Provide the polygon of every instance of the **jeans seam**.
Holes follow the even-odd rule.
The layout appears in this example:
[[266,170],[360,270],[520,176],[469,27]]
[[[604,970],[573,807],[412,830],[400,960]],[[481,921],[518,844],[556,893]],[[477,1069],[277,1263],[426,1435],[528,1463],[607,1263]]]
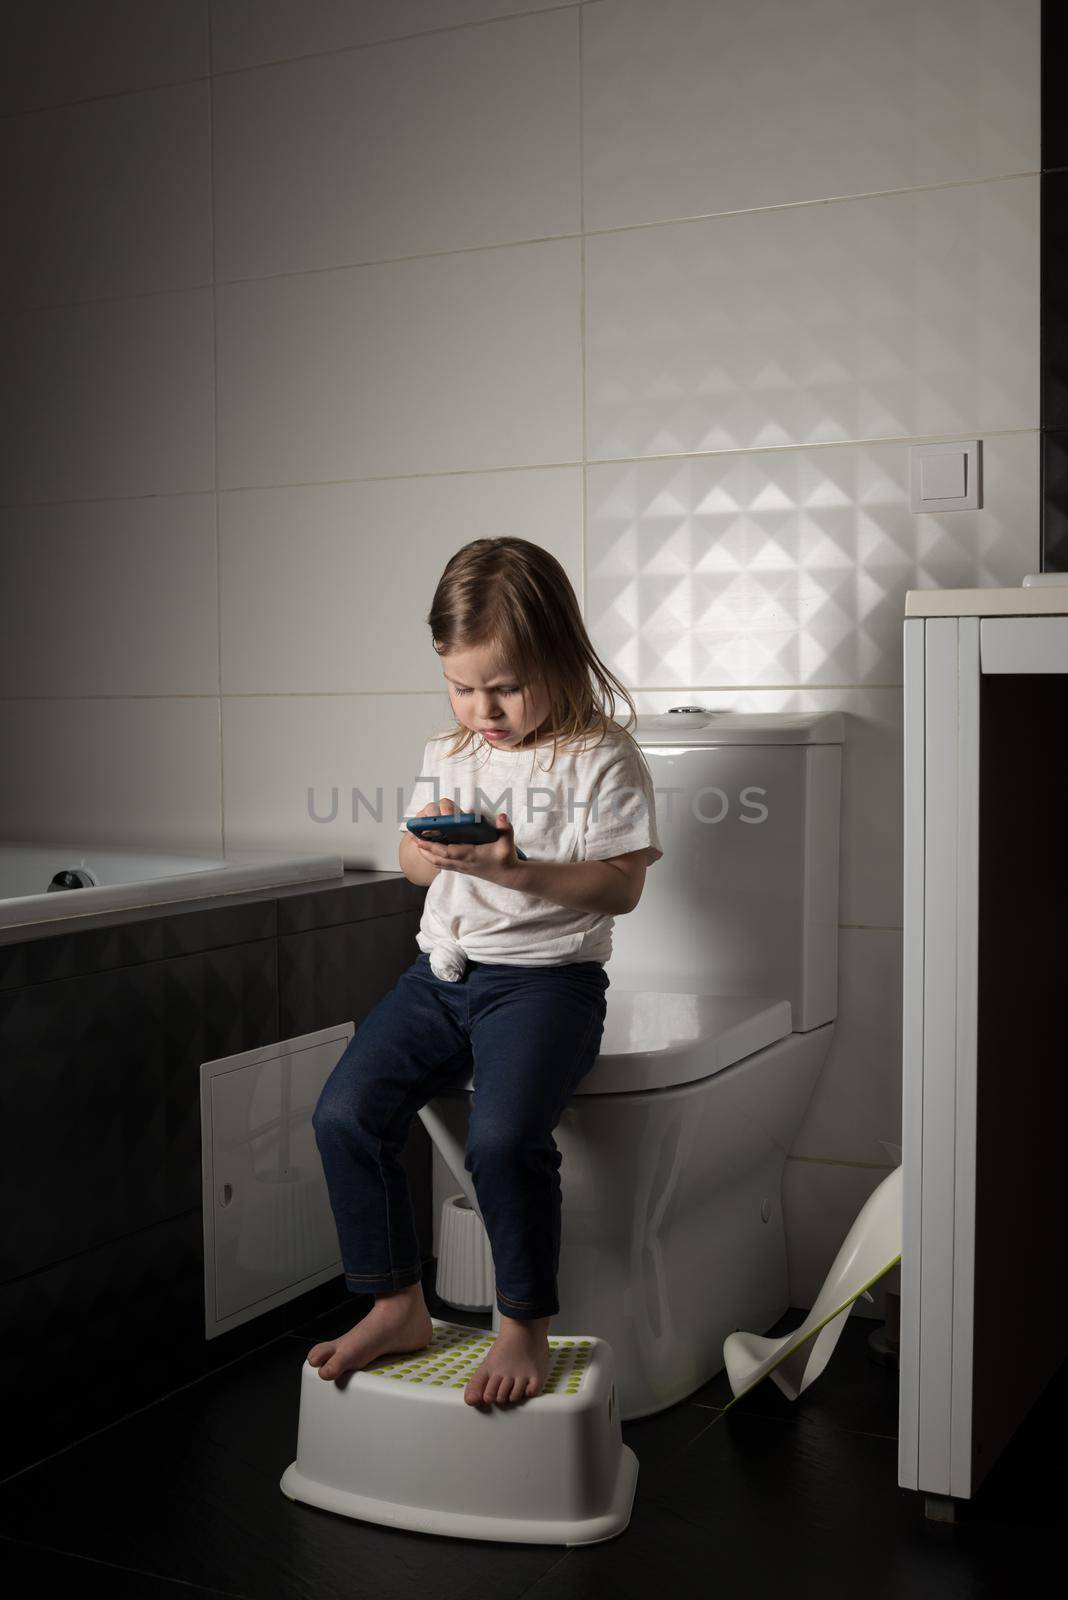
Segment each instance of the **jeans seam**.
[[[389,1276],[394,1277],[404,1274],[404,1269],[397,1269],[394,1264],[392,1249],[392,1228],[388,1185],[386,1184],[382,1168],[382,1139],[377,1139],[376,1144],[376,1158],[385,1201],[387,1249],[390,1257]],[[391,1113],[391,1120],[410,1096],[410,1091],[405,1091]],[[462,1044],[446,1061],[445,1066],[462,1055],[466,1047]],[[385,1273],[374,1276],[385,1276]]]
[[[590,1016],[579,1052],[580,1059],[585,1052],[589,1044],[595,1024],[600,1021],[603,1027],[604,1017],[593,1011]],[[519,1307],[527,1307],[538,1304],[538,1301],[528,1301],[518,1300],[503,1293],[495,1283],[496,1294],[501,1299],[512,1305]],[[560,1110],[561,1117],[574,1092],[572,1089],[565,1098]],[[552,1297],[558,1299],[558,1294]]]

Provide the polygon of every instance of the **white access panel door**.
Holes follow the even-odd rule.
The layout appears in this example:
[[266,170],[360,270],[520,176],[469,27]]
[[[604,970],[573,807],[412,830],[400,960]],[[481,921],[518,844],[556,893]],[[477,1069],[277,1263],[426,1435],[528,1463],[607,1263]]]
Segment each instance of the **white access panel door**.
[[205,1294],[205,1338],[213,1338],[339,1275],[342,1269],[336,1227],[311,1121],[321,1091],[356,1030],[352,1021],[200,1064]]
[[1068,793],[1068,616],[906,618],[904,724],[903,1234],[900,1365],[899,1484],[936,1496],[970,1498],[1067,1353],[1064,1323],[1052,1305],[1068,1221],[1058,1149],[1066,1111],[1068,1015],[1055,972],[1059,931],[1068,913],[1068,854],[1064,816]]

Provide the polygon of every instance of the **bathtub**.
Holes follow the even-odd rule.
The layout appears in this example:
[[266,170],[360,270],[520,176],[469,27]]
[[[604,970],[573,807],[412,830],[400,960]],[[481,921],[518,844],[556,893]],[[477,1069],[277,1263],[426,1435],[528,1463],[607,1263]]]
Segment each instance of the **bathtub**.
[[[59,932],[66,920],[127,907],[139,907],[232,894],[262,887],[341,879],[345,870],[340,856],[242,850],[182,854],[155,849],[37,843],[0,844],[0,941],[5,930],[32,927],[37,935],[45,925],[54,923]],[[69,882],[84,881],[86,886],[48,889],[58,874]]]

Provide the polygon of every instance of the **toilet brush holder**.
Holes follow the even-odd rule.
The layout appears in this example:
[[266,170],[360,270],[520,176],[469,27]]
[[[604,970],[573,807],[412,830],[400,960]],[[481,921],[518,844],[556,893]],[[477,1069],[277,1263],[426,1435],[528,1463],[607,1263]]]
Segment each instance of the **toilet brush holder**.
[[544,1390],[519,1402],[468,1404],[463,1392],[493,1344],[493,1335],[432,1318],[433,1338],[417,1352],[385,1354],[339,1381],[325,1379],[305,1360],[302,1370],[297,1455],[279,1482],[286,1498],[353,1518],[418,1532],[481,1540],[570,1545],[603,1542],[623,1532],[630,1522],[639,1462],[622,1438],[612,1345],[596,1337],[549,1337],[550,1369]]
[[448,1197],[442,1204],[439,1231],[439,1243],[435,1277],[435,1292],[441,1301],[457,1309],[480,1312],[492,1309],[495,1301],[495,1278],[490,1242],[482,1220],[465,1195],[459,1193]]

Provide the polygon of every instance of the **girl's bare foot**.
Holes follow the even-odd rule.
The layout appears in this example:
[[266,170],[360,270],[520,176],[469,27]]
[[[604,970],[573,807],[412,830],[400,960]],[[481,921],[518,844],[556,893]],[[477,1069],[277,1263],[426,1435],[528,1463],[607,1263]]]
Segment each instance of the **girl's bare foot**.
[[420,1283],[403,1290],[378,1296],[372,1309],[350,1330],[338,1339],[321,1342],[309,1351],[307,1360],[324,1380],[336,1379],[346,1372],[362,1368],[384,1353],[416,1351],[430,1344],[433,1338],[433,1325],[423,1297]]
[[513,1403],[535,1395],[543,1389],[547,1380],[550,1364],[548,1337],[549,1317],[524,1321],[510,1318],[502,1313],[500,1329],[496,1341],[465,1387],[464,1399],[468,1404],[491,1403]]

